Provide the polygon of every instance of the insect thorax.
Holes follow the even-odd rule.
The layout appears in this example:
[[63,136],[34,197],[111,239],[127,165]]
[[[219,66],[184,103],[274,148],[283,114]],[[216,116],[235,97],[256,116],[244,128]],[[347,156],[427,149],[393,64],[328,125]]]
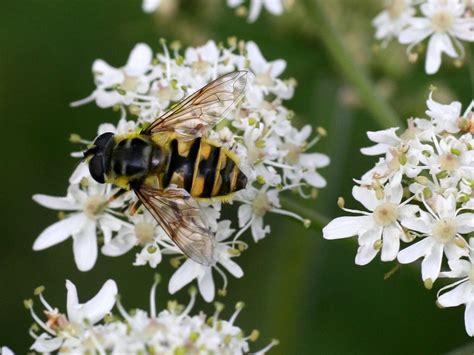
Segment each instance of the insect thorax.
[[133,180],[140,180],[158,169],[162,160],[162,151],[160,147],[152,142],[148,136],[144,135],[137,135],[128,137],[120,137],[116,138],[116,143],[111,152],[108,176],[109,180],[118,185],[123,185],[119,182],[127,183]]

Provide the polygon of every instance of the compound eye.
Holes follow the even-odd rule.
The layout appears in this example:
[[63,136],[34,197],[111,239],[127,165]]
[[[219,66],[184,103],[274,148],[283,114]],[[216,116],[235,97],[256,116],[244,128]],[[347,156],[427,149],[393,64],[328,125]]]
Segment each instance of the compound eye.
[[104,173],[103,160],[101,156],[93,156],[89,162],[89,170],[92,177],[99,183],[105,183]]

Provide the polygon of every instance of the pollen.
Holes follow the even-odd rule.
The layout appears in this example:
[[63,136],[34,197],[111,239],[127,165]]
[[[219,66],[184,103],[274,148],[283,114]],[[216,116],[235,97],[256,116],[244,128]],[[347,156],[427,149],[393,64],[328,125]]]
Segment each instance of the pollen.
[[452,218],[443,218],[436,222],[434,226],[432,231],[434,238],[441,243],[446,244],[452,241],[456,235],[457,231],[457,222]]
[[84,214],[89,218],[94,220],[101,216],[105,210],[107,206],[108,202],[106,198],[103,196],[90,196],[86,201],[84,207]]
[[297,145],[291,144],[287,144],[284,148],[288,150],[288,151],[284,159],[289,165],[294,165],[298,164],[300,159],[301,149]]
[[395,20],[398,19],[406,8],[406,1],[404,0],[392,0],[387,9],[389,15],[391,19]]
[[447,32],[451,27],[453,23],[453,16],[447,11],[440,11],[436,13],[435,13],[433,17],[432,18],[432,26],[435,31],[440,32]]
[[141,245],[145,245],[150,243],[154,241],[155,234],[155,230],[153,225],[149,223],[144,222],[140,222],[135,224],[135,234],[139,244]]
[[271,77],[271,73],[269,69],[267,72],[265,72],[261,73],[256,76],[256,83],[260,84],[260,85],[268,87],[272,86],[273,82],[273,78]]
[[374,221],[380,226],[387,226],[395,222],[399,215],[398,207],[394,204],[390,202],[385,202],[375,208],[373,215]]
[[272,209],[272,205],[265,192],[259,192],[256,196],[252,204],[252,209],[254,214],[261,217],[265,215],[266,213]]

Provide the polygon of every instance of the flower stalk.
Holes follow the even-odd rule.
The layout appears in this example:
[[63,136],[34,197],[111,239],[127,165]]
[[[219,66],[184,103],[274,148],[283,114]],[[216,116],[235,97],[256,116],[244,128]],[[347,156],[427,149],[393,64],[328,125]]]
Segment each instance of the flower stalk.
[[315,32],[328,51],[344,78],[353,86],[364,105],[370,112],[373,118],[381,127],[386,128],[393,126],[403,126],[402,122],[395,112],[381,96],[377,92],[366,71],[357,63],[344,45],[341,36],[329,20],[330,16],[326,15],[320,0],[304,0],[305,5],[308,9],[308,13],[312,14],[314,18]]

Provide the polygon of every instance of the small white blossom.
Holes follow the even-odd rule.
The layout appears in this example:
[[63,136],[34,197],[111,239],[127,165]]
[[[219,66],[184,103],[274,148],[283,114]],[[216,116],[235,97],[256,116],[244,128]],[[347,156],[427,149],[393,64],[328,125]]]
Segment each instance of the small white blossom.
[[[131,313],[127,312],[119,300],[116,305],[118,315],[109,314],[115,303],[118,288],[113,280],[109,280],[92,300],[84,304],[78,304],[75,287],[68,282],[67,314],[60,313],[58,309],[51,307],[42,296],[42,289],[36,292],[46,309],[47,322],[43,321],[34,311],[31,299],[24,303],[29,308],[37,325],[43,331],[39,335],[32,329],[29,333],[36,339],[31,349],[39,353],[47,353],[56,352],[60,354],[99,353],[125,354],[140,353],[174,354],[179,353],[228,354],[241,354],[249,352],[249,341],[256,341],[256,332],[244,337],[243,330],[234,324],[244,304],[238,303],[235,311],[228,320],[219,318],[224,306],[216,304],[216,311],[211,319],[201,312],[196,315],[190,315],[195,302],[195,290],[190,291],[191,297],[189,304],[185,307],[174,301],[168,303],[168,308],[157,313],[155,299],[157,280],[153,286],[150,295],[150,312],[138,309]],[[256,353],[263,354],[277,344],[277,340],[272,340],[270,344]]]
[[402,263],[410,263],[421,257],[424,257],[422,264],[422,277],[424,281],[428,280],[435,281],[439,276],[443,254],[445,254],[449,261],[458,259],[468,253],[467,246],[461,234],[465,234],[474,231],[474,213],[468,213],[457,214],[456,207],[456,202],[452,194],[447,198],[438,195],[433,198],[433,209],[426,206],[430,213],[420,212],[420,217],[404,220],[403,225],[413,231],[422,233],[425,237],[401,251],[398,256],[398,261]]
[[81,188],[79,183],[69,186],[67,197],[55,197],[39,194],[33,196],[34,201],[45,207],[68,213],[59,221],[45,229],[36,239],[33,246],[33,250],[42,250],[62,242],[72,236],[73,244],[74,259],[79,270],[86,271],[92,269],[95,264],[98,255],[97,236],[98,230],[102,233],[106,241],[110,240],[112,233],[118,231],[124,223],[111,214],[111,208],[121,206],[121,201],[108,202],[107,198],[110,186],[98,184],[89,179],[85,188]]
[[[459,278],[461,279],[452,284],[445,287],[438,292],[438,298],[437,303],[442,307],[455,307],[464,304],[466,306],[464,318],[466,331],[469,336],[474,336],[474,266],[472,262],[473,253],[471,248],[469,260],[464,259],[460,260],[453,260],[449,262],[450,271],[441,273],[441,276],[452,278]],[[471,247],[474,247],[474,239],[470,238],[469,243]],[[453,289],[449,291],[443,292],[451,288]]]
[[[431,92],[427,102],[426,118],[412,118],[408,120],[408,128],[399,134],[397,128],[367,133],[370,140],[377,144],[361,150],[363,154],[380,157],[375,166],[366,172],[353,188],[353,197],[370,212],[346,209],[344,199],[340,198],[338,204],[344,211],[358,215],[334,218],[323,230],[324,239],[336,239],[357,236],[359,245],[355,264],[364,265],[373,260],[380,249],[382,262],[396,260],[403,265],[421,259],[421,274],[425,287],[430,288],[439,277],[462,279],[444,289],[456,287],[438,297],[438,303],[445,307],[466,304],[466,330],[470,336],[474,335],[472,284],[472,257],[473,241],[469,247],[468,242],[474,229],[474,138],[471,131],[473,102],[463,111],[460,103],[455,101],[448,104],[436,103]],[[449,271],[443,270],[444,260],[450,267]]]
[[[326,181],[318,171],[329,164],[329,157],[313,150],[325,130],[318,128],[316,135],[308,124],[300,129],[293,126],[292,117],[296,114],[285,107],[285,101],[294,96],[295,80],[280,78],[287,66],[283,59],[266,60],[255,42],[239,42],[231,37],[228,47],[217,45],[212,39],[201,46],[169,50],[165,40],[161,41],[162,51],[154,56],[147,44],[139,44],[133,49],[125,66],[121,68],[113,68],[101,59],[92,65],[96,88],[90,96],[76,104],[94,101],[102,108],[113,106],[121,110],[118,124],[100,124],[98,134],[109,132],[116,134],[138,133],[148,124],[167,111],[180,100],[201,88],[216,77],[237,70],[249,70],[244,97],[225,113],[225,118],[209,131],[206,138],[220,144],[233,153],[248,181],[246,188],[227,198],[238,205],[239,231],[228,241],[234,231],[230,221],[221,221],[221,210],[225,206],[220,200],[198,201],[203,222],[215,236],[216,242],[214,258],[217,262],[215,266],[207,267],[187,259],[183,253],[158,225],[157,221],[142,207],[134,215],[129,213],[137,199],[132,190],[114,200],[110,185],[99,186],[92,181],[87,163],[80,163],[70,178],[70,192],[67,198],[34,197],[44,206],[67,212],[65,218],[45,231],[35,243],[35,249],[44,249],[73,235],[75,259],[81,271],[93,268],[99,250],[106,256],[118,257],[131,252],[135,253],[134,265],[146,265],[155,268],[167,258],[177,270],[170,281],[169,288],[173,293],[195,279],[204,299],[209,302],[216,298],[214,275],[220,274],[224,285],[217,288],[224,294],[227,284],[226,272],[241,278],[244,273],[235,261],[247,244],[239,239],[249,228],[256,242],[270,233],[270,226],[263,221],[267,213],[276,213],[296,218],[308,226],[310,222],[280,207],[279,196],[287,190],[297,191],[304,198],[314,195],[314,189],[325,187]],[[86,145],[91,143],[75,135],[73,141]]]
[[353,191],[354,198],[367,208],[370,212],[359,211],[355,210],[346,210],[349,212],[359,213],[363,216],[351,217],[339,217],[330,222],[323,230],[323,237],[327,239],[336,239],[350,237],[354,235],[358,236],[359,247],[355,261],[357,265],[365,265],[374,259],[374,258],[381,249],[381,257],[382,261],[390,261],[396,259],[400,246],[400,240],[408,242],[409,238],[405,233],[399,222],[408,219],[413,218],[418,209],[417,206],[408,204],[409,200],[402,202],[403,190],[400,180],[401,176],[397,176],[382,190],[376,186],[370,188],[354,186]]
[[375,17],[372,22],[373,26],[376,27],[376,32],[375,37],[379,40],[383,40],[384,47],[392,38],[397,38],[402,30],[408,25],[408,21],[413,17],[416,11],[412,5],[412,0],[389,0],[387,3],[386,8]]
[[47,353],[55,351],[62,353],[71,351],[67,349],[75,348],[80,341],[86,342],[90,341],[93,343],[97,341],[95,332],[90,329],[95,324],[99,322],[111,311],[114,306],[117,294],[117,286],[114,280],[108,280],[97,294],[87,302],[83,304],[79,303],[77,291],[75,285],[67,279],[66,283],[67,293],[67,314],[60,313],[58,309],[51,307],[42,294],[44,287],[39,287],[35,292],[40,298],[42,304],[46,308],[44,312],[47,318],[46,323],[34,312],[32,299],[25,301],[25,305],[30,311],[34,320],[41,328],[44,332],[38,335],[31,331],[31,335],[36,339],[30,349],[42,353]]
[[[170,280],[168,288],[169,292],[173,294],[195,279],[197,279],[199,291],[203,297],[207,302],[211,302],[215,296],[215,287],[213,277],[213,269],[219,272],[224,279],[224,285],[222,290],[225,292],[227,283],[227,279],[224,273],[220,270],[219,265],[211,266],[205,266],[188,259],[179,268],[173,275]],[[236,278],[243,277],[243,272],[239,265],[232,260],[233,257],[238,255],[238,251],[229,246],[229,242],[225,242],[232,234],[234,230],[230,228],[230,221],[226,220],[218,222],[216,236],[215,255],[216,263],[221,265]]]
[[420,1],[406,0],[391,0],[384,11],[379,14],[372,22],[376,29],[375,37],[384,41],[383,46],[393,37],[397,37],[400,43],[408,45],[407,52],[411,61],[415,61],[419,55],[414,50],[416,46],[426,40],[428,41],[426,54],[425,69],[426,73],[433,74],[437,72],[441,65],[443,53],[459,62],[463,61],[465,57],[465,51],[463,42],[474,42],[474,18],[464,0],[424,0]]
[[433,74],[437,72],[441,64],[441,57],[443,52],[452,58],[458,58],[463,59],[464,55],[464,51],[463,46],[460,40],[471,42],[474,41],[474,19],[464,17],[465,9],[465,3],[461,0],[429,0],[420,6],[421,11],[424,17],[417,17],[409,20],[409,26],[400,33],[399,39],[402,44],[410,44],[409,50],[415,45],[429,38],[425,65],[425,71],[429,74]]

